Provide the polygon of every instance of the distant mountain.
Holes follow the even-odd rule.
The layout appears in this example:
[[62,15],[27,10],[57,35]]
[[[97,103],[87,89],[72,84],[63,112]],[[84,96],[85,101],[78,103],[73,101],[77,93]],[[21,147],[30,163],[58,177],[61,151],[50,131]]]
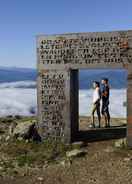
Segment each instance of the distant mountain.
[[[79,88],[82,89],[90,89],[92,86],[92,82],[95,80],[100,81],[102,77],[107,77],[109,80],[111,88],[119,89],[128,87],[127,86],[127,72],[124,70],[110,70],[101,69],[97,70],[79,70]],[[35,87],[35,84],[31,82],[31,84],[30,85],[30,81],[36,81],[37,73],[36,69],[28,68],[24,68],[6,67],[0,67],[0,83],[16,82],[21,81],[28,81],[25,83],[21,82],[20,84],[18,83],[13,83],[12,85],[6,84],[3,85],[8,86],[14,86],[24,88],[31,87]]]
[[25,89],[30,88],[36,88],[36,81],[31,81],[25,80],[27,81],[22,81],[8,82],[0,83],[0,89],[9,88],[27,88]]
[[101,81],[102,78],[107,78],[109,79],[110,87],[113,88],[117,89],[126,88],[127,86],[127,71],[125,70],[109,70],[102,69],[98,70],[80,70],[79,75],[80,76],[79,79],[79,88],[82,89],[90,89],[92,87],[92,83],[94,80],[99,81]]
[[8,67],[0,67],[0,83],[7,82],[25,81],[35,81],[36,79],[37,74],[36,69],[28,68],[24,68]]

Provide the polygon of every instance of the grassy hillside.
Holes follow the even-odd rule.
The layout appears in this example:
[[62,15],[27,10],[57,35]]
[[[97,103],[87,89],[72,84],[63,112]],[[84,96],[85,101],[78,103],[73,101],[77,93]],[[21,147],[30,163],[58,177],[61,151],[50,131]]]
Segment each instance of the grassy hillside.
[[[9,116],[4,118],[0,118],[0,183],[3,184],[28,184],[79,184],[104,184],[108,183],[115,184],[130,184],[130,181],[132,181],[132,150],[128,149],[127,144],[119,144],[121,141],[112,140],[89,143],[90,142],[83,142],[65,145],[59,141],[55,142],[52,140],[44,140],[43,142],[37,143],[30,140],[17,139],[13,139],[8,135],[8,131],[11,124],[15,122],[20,123],[27,121],[31,121],[36,119],[36,117],[23,117],[17,116],[15,117]],[[84,154],[68,157],[69,153],[77,152],[78,150],[86,153]],[[82,119],[84,125],[85,118],[81,116],[80,123]],[[121,147],[117,147],[116,145],[121,145]],[[117,118],[115,121],[120,122]]]

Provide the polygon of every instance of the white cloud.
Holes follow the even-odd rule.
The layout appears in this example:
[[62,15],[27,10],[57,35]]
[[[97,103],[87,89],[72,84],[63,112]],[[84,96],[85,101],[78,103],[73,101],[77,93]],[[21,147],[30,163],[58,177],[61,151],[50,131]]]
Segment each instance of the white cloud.
[[[0,84],[0,116],[15,115],[31,116],[32,115],[31,111],[37,110],[37,95],[36,88],[29,88],[33,83],[35,86],[35,82],[31,81],[20,81],[22,82],[18,82],[6,83]],[[110,101],[110,111],[112,116],[115,117],[126,117],[126,109],[127,108],[123,107],[123,102],[127,101],[126,100],[126,90],[124,89],[119,90],[113,89],[111,90]],[[91,110],[92,98],[92,90],[80,90],[79,93],[79,114],[82,115],[90,115]],[[23,86],[23,88],[17,88],[20,87]]]
[[[110,92],[110,112],[112,117],[126,117],[126,107],[123,106],[123,103],[126,102],[126,89],[119,89],[121,90],[116,89],[112,89]],[[82,115],[86,116],[90,115],[92,106],[92,90],[80,90],[79,93],[79,114]]]
[[14,82],[10,82],[2,83],[0,85],[0,89],[3,88],[35,88],[36,86],[36,82],[34,81],[18,81]]
[[31,110],[34,109],[36,110],[37,103],[36,94],[36,89],[21,89],[13,88],[15,89],[2,88],[4,89],[0,89],[0,116],[15,115],[19,115],[28,116],[32,115]]

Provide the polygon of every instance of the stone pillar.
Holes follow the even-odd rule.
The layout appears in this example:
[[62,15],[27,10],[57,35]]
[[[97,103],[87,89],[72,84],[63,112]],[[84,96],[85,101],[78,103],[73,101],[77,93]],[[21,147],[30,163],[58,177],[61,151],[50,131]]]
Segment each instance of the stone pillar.
[[38,114],[39,120],[38,129],[39,133],[42,138],[42,139],[46,139],[51,138],[56,139],[58,138],[65,142],[70,142],[71,140],[71,129],[70,108],[70,71],[60,70],[53,70],[49,69],[51,70],[41,70],[39,71],[38,82]]
[[132,146],[132,67],[128,67],[128,82],[127,97],[127,136],[128,144],[131,148]]
[[71,70],[70,75],[70,107],[71,123],[71,141],[75,141],[79,128],[79,113],[78,111],[79,107],[78,101],[79,95],[79,83],[78,74],[78,70]]

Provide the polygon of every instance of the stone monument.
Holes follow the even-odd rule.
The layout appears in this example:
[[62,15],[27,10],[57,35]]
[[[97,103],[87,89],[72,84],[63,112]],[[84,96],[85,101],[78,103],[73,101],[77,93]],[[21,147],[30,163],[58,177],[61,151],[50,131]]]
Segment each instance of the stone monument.
[[38,117],[39,121],[38,125],[40,134],[42,138],[46,138],[50,137],[55,138],[60,138],[67,143],[71,142],[74,138],[78,131],[78,70],[81,69],[124,69],[128,70],[128,78],[127,101],[127,134],[128,144],[132,147],[132,31],[131,30],[127,31],[100,32],[86,33],[77,33],[49,35],[41,35],[37,37],[37,54],[38,80],[37,84],[38,98]]

